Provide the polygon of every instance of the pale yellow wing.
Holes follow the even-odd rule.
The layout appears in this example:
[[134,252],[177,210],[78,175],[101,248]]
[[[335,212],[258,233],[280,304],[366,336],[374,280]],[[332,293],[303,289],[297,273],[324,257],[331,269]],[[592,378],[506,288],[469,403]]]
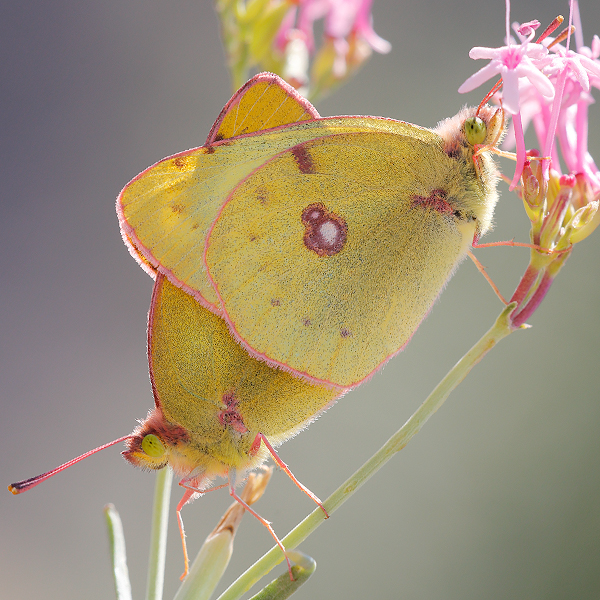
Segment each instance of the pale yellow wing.
[[261,359],[290,368],[307,377],[345,387],[357,385],[406,344],[472,242],[475,226],[471,217],[452,210],[451,200],[469,186],[464,179],[465,168],[444,151],[441,138],[430,131],[402,123],[363,119],[363,125],[379,128],[371,132],[334,134],[308,141],[278,155],[249,176],[234,190],[214,225],[207,242],[206,263],[228,321],[236,337]]
[[131,253],[145,270],[154,277],[157,270],[164,273],[206,305],[215,309],[216,298],[206,279],[202,258],[206,233],[218,209],[234,186],[251,171],[282,148],[275,145],[272,149],[267,141],[253,145],[245,151],[243,143],[227,150],[222,140],[259,132],[263,130],[318,118],[316,109],[278,76],[263,72],[247,82],[232,98],[222,111],[212,128],[204,147],[181,153],[163,160],[141,173],[124,188],[117,200],[117,209],[123,238]]

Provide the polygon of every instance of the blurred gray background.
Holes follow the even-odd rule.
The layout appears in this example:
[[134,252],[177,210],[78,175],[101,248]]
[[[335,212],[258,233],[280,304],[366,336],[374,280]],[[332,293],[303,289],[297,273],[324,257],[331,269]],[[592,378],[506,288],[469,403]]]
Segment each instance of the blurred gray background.
[[[3,484],[41,473],[91,448],[128,433],[152,405],[145,351],[145,328],[152,283],[128,254],[120,238],[113,199],[135,174],[166,155],[202,144],[212,123],[231,93],[211,1],[205,0],[106,0],[99,2],[56,0],[50,3],[3,2],[0,11],[1,160],[0,279],[0,472]],[[600,598],[600,367],[600,281],[598,274],[600,231],[578,246],[527,331],[514,333],[489,354],[407,448],[390,463],[300,547],[317,560],[319,569],[297,598],[507,599]],[[123,518],[135,598],[144,596],[154,475],[132,469],[112,447],[19,497],[1,492],[0,598],[103,599],[114,597],[102,505],[113,501]],[[491,325],[501,305],[473,265],[465,261],[405,352],[365,385],[351,393],[310,428],[279,450],[298,478],[324,499],[403,424],[443,375]],[[352,82],[318,105],[321,114],[378,114],[429,126],[456,112],[465,101],[477,103],[486,89],[461,97],[454,91],[480,64],[467,58],[472,45],[501,45],[504,31],[504,2],[428,0],[405,2],[374,0],[375,30],[394,45],[391,55],[375,57]],[[312,503],[279,471],[257,508],[282,536],[314,508]],[[224,490],[198,500],[183,511],[192,555],[231,501]],[[510,296],[528,261],[528,250],[501,248],[476,252],[504,294]],[[253,518],[245,518],[225,581],[229,582],[272,545],[269,535]],[[512,239],[527,242],[528,225],[520,200],[503,185],[494,232],[483,241]],[[545,26],[557,13],[569,14],[566,1],[513,1],[512,20],[539,19]],[[165,595],[173,596],[183,566],[174,513],[180,490],[174,490]],[[588,0],[581,6],[587,43],[600,28],[600,3]],[[591,108],[590,148],[600,160],[600,112]]]

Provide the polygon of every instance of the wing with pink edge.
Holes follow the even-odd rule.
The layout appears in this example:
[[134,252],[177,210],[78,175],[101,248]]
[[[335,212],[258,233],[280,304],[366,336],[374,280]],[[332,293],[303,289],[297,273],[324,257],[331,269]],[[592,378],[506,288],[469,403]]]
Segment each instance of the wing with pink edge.
[[[221,112],[210,132],[205,146],[180,153],[162,160],[144,171],[124,187],[117,200],[117,211],[123,238],[131,253],[145,271],[155,278],[157,271],[164,273],[168,279],[195,297],[200,303],[214,311],[219,312],[218,299],[207,277],[202,258],[206,235],[219,209],[233,189],[251,172],[282,150],[314,135],[309,127],[297,136],[292,129],[294,124],[320,118],[315,108],[279,77],[268,73],[261,73],[246,83],[231,99]],[[281,128],[291,130],[282,136]]]

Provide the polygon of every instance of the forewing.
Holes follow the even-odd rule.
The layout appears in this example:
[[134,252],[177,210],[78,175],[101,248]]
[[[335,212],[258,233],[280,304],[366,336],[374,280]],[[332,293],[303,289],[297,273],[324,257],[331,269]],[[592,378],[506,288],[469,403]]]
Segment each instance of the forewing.
[[455,216],[424,201],[461,175],[455,162],[443,152],[439,140],[405,124],[398,124],[399,134],[385,131],[332,135],[306,142],[276,156],[244,180],[231,195],[214,224],[207,243],[206,264],[233,334],[257,356],[310,378],[345,387],[357,385],[405,345],[429,309],[466,249],[465,239],[456,226]]
[[233,187],[252,170],[283,148],[275,143],[272,148],[266,140],[247,143],[240,141],[230,148],[221,141],[245,134],[259,134],[264,130],[318,118],[317,110],[285,82],[275,75],[262,73],[254,77],[236,93],[222,111],[210,132],[206,146],[178,154],[161,161],[140,174],[125,187],[117,200],[117,207],[123,239],[138,262],[153,278],[158,270],[192,294],[207,307],[218,312],[217,299],[206,279],[202,258],[206,233],[217,211]]

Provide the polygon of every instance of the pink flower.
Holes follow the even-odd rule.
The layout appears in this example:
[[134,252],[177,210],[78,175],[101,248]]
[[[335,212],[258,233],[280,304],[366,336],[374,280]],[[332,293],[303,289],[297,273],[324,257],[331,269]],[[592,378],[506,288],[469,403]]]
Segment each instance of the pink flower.
[[[594,197],[600,190],[600,174],[596,165],[587,148],[588,114],[588,106],[594,102],[590,92],[592,87],[600,88],[600,39],[594,35],[591,49],[584,46],[579,15],[578,4],[574,3],[572,17],[580,27],[576,27],[578,52],[575,52],[560,44],[552,44],[551,52],[541,66],[541,71],[556,88],[556,100],[551,104],[534,89],[529,82],[522,82],[520,89],[521,98],[520,107],[524,120],[525,129],[530,118],[534,125],[539,142],[544,154],[551,157],[551,166],[557,173],[561,173],[559,150],[568,172],[572,174],[583,174]],[[547,38],[546,43],[551,44],[553,38]],[[546,173],[550,167],[546,160]],[[555,138],[559,145],[555,144]]]
[[[469,56],[474,59],[490,59],[489,63],[466,80],[459,88],[459,93],[463,93],[473,90],[496,75],[501,75],[503,83],[502,105],[505,110],[513,115],[512,123],[515,134],[517,150],[517,164],[510,189],[515,188],[521,175],[525,161],[525,148],[520,111],[521,105],[520,90],[522,81],[526,81],[536,89],[547,101],[551,101],[554,97],[555,92],[554,87],[547,77],[541,73],[540,69],[547,59],[548,51],[546,47],[541,44],[531,42],[539,25],[539,21],[532,21],[516,28],[517,33],[521,39],[521,44],[509,44],[500,48],[476,47],[471,49]],[[508,17],[507,19],[507,39],[508,37]]]
[[310,53],[314,53],[315,47],[313,28],[315,21],[324,18],[324,31],[325,37],[332,41],[336,56],[336,62],[334,69],[340,77],[344,75],[346,68],[346,58],[350,49],[349,38],[353,36],[366,43],[369,48],[380,53],[388,53],[391,49],[391,45],[375,33],[372,23],[371,7],[373,0],[297,0],[298,7],[293,7],[284,19],[276,38],[276,44],[280,51],[284,49],[289,39],[294,38],[294,31],[299,32],[303,35]]
[[592,79],[596,87],[599,87],[600,77],[600,63],[593,58],[589,57],[582,53],[568,50],[560,44],[556,44],[551,48],[555,55],[551,57],[543,72],[551,79],[558,76],[563,70],[568,70],[568,77],[578,83],[582,91],[589,92],[590,88],[590,79]]
[[500,75],[503,80],[502,104],[504,109],[511,114],[518,114],[520,109],[519,79],[526,79],[550,102],[554,96],[554,87],[547,77],[541,73],[540,68],[548,53],[547,48],[541,44],[528,42],[535,33],[532,28],[530,34],[520,45],[512,44],[498,48],[476,47],[471,49],[469,56],[474,59],[491,59],[489,63],[466,80],[459,88],[459,94],[471,91],[496,75]]

